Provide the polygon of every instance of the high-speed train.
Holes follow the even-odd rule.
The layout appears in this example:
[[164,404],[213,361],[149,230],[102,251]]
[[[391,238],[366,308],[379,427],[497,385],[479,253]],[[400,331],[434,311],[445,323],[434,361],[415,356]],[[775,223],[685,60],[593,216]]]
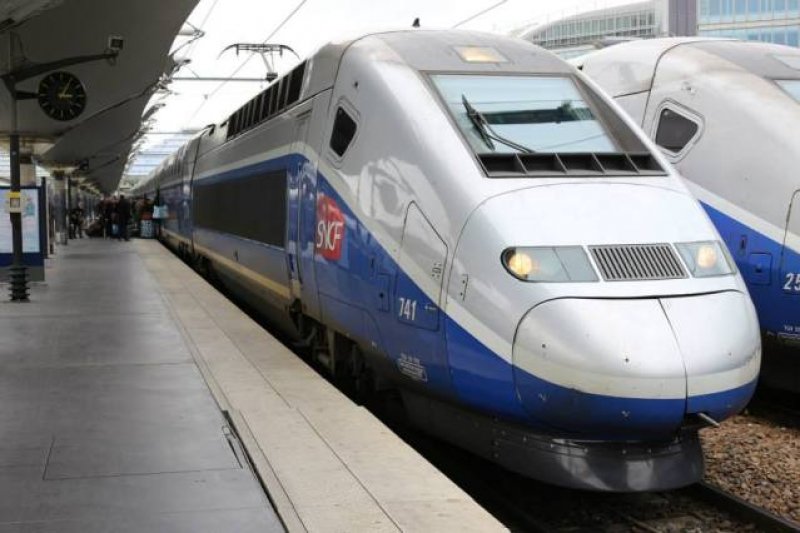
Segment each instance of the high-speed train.
[[748,286],[766,340],[762,380],[769,385],[800,392],[800,202],[800,50],[791,47],[746,41],[694,38],[673,38],[623,43],[576,60],[582,70],[608,92],[651,137],[688,181],[689,188],[700,200],[728,246]]
[[169,158],[137,192],[169,206],[161,236],[171,247],[204,266],[294,339],[313,345],[317,358],[332,374],[356,383],[400,390],[409,418],[421,428],[522,474],[564,486],[611,491],[657,490],[690,484],[702,476],[703,462],[697,430],[739,412],[751,397],[758,376],[761,346],[755,311],[744,284],[713,225],[662,154],[613,101],[574,68],[548,52],[522,41],[472,32],[415,30],[379,33],[323,47],[216,126],[207,129]]

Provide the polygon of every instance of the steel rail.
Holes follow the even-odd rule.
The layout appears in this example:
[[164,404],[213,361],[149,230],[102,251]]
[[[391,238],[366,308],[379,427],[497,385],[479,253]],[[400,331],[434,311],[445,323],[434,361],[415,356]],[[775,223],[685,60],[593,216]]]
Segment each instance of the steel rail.
[[701,481],[688,489],[699,498],[720,509],[745,521],[751,522],[766,531],[773,532],[800,532],[800,524],[777,515],[768,510],[751,503],[737,496],[707,482]]

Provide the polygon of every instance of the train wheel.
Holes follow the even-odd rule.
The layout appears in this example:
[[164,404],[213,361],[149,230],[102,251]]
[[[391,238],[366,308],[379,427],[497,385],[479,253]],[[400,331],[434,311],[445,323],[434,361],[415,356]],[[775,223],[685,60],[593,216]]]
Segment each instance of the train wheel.
[[375,381],[373,372],[366,364],[363,354],[357,344],[353,343],[348,359],[349,381],[352,388],[354,398],[361,404],[367,404],[373,400],[375,391]]

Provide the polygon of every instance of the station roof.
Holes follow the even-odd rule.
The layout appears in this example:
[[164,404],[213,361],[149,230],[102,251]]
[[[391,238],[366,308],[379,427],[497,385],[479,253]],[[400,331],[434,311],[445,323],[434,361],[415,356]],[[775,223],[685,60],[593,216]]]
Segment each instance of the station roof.
[[50,9],[64,0],[5,0],[0,6],[0,30],[4,30],[8,28],[22,23],[29,18],[36,15],[43,10]]
[[[137,138],[145,106],[155,91],[159,90],[161,78],[176,66],[168,54],[174,38],[198,0],[137,0],[133,2],[125,0],[5,0],[0,7],[0,75],[16,69],[77,56],[100,54],[108,50],[110,37],[123,37],[123,47],[115,61],[102,60],[60,68],[77,76],[86,90],[87,100],[85,111],[72,120],[58,121],[44,113],[36,99],[18,101],[18,128],[23,138],[23,151],[32,153],[36,162],[49,169],[76,169],[76,175],[84,177],[102,191],[110,192],[116,189],[132,145]],[[7,145],[10,130],[11,96],[4,85],[0,85],[0,145]],[[16,84],[17,90],[35,93],[46,72]]]

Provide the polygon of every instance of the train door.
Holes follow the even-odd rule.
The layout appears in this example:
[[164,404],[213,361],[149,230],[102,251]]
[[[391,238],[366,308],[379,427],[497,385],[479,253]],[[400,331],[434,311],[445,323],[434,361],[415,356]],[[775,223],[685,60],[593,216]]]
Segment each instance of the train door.
[[442,288],[447,252],[447,247],[415,203],[411,203],[407,212],[401,248],[400,269],[395,281],[394,308],[396,323],[395,351],[397,368],[401,373],[414,380],[427,383],[435,388],[449,387],[449,375],[445,350],[442,305]]
[[[794,193],[790,207],[783,247],[781,262],[781,284],[784,292],[797,297],[789,304],[800,309],[800,189]],[[800,327],[800,318],[797,323],[790,326]],[[799,312],[794,316],[800,316]]]
[[302,299],[303,294],[303,270],[301,256],[302,215],[301,197],[303,188],[303,183],[307,181],[305,175],[313,170],[313,166],[306,158],[304,149],[311,115],[310,110],[296,118],[295,135],[289,165],[288,173],[287,248],[287,263],[291,295],[293,300]]

